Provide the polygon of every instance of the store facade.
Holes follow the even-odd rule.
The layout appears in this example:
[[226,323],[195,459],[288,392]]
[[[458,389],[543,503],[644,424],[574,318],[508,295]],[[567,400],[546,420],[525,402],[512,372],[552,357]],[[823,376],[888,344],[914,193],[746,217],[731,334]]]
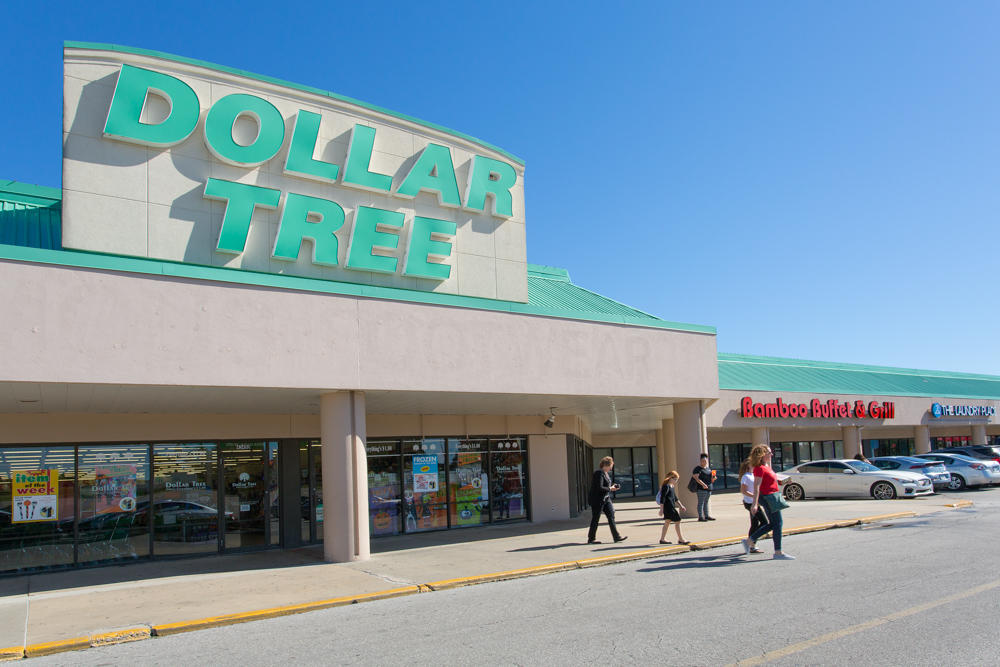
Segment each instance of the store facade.
[[708,444],[712,467],[720,470],[721,489],[738,489],[737,469],[754,444],[769,444],[774,452],[774,465],[780,470],[813,460],[844,457],[912,455],[950,446],[994,444],[1000,437],[1000,425],[995,418],[1000,405],[1000,378],[992,376],[749,356],[719,354],[720,396],[707,410]]
[[[63,188],[0,184],[0,332],[8,343],[0,365],[0,572],[321,544],[325,558],[334,562],[367,558],[372,539],[509,522],[562,520],[579,512],[579,480],[590,475],[592,441],[600,433],[644,430],[674,415],[696,454],[703,442],[703,410],[717,392],[714,328],[665,321],[576,286],[564,270],[526,264],[524,164],[513,155],[467,135],[327,92],[179,57],[116,46],[68,43],[64,51]],[[633,465],[642,484],[652,476],[648,441]]]
[[566,270],[527,264],[523,163],[513,155],[467,135],[320,90],[175,56],[116,46],[70,43],[64,49],[63,188],[0,184],[0,334],[6,345],[0,360],[0,573],[321,544],[327,561],[364,560],[374,539],[521,521],[552,522],[587,512],[587,490],[596,460],[613,455],[619,501],[651,499],[666,471],[688,472],[707,451],[723,491],[736,486],[735,471],[754,443],[768,443],[780,468],[819,458],[928,451],[932,446],[999,440],[1000,378],[717,354],[714,328],[662,320],[575,285]]

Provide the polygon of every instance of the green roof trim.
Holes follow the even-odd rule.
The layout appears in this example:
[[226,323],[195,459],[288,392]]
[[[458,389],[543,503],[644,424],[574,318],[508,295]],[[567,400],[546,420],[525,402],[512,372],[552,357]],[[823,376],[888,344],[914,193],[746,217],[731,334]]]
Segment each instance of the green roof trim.
[[[664,321],[633,311],[609,299],[602,311],[594,299],[588,309],[577,309],[571,304],[529,302],[525,303],[332,281],[320,279],[254,272],[236,269],[68,250],[52,250],[43,248],[0,244],[0,259],[152,275],[156,275],[285,289],[457,307],[595,322],[709,334],[716,334],[713,327]],[[592,294],[581,288],[567,284],[573,289]],[[529,294],[533,288],[529,277]]]
[[112,44],[77,41],[64,41],[64,48],[90,50],[101,50],[153,57],[196,66],[227,73],[329,98],[355,105],[380,113],[411,122],[472,142],[506,157],[523,167],[526,163],[522,159],[494,145],[467,134],[431,122],[342,95],[307,85],[299,84],[272,77],[192,58],[146,49]]
[[718,353],[719,385],[721,390],[758,391],[791,391],[805,393],[981,399],[1000,399],[1000,376],[965,373],[840,363],[759,356]]

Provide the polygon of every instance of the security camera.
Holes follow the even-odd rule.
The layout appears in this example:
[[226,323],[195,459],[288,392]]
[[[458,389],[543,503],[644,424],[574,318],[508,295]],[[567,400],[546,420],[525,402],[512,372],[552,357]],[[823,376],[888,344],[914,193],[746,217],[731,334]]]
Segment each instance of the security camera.
[[547,428],[553,428],[555,421],[555,417],[554,412],[551,412],[549,417],[542,424]]

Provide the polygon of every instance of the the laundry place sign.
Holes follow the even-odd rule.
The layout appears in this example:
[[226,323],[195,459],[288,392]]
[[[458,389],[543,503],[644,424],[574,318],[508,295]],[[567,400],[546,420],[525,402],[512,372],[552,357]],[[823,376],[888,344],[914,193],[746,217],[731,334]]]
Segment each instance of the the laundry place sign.
[[894,401],[839,401],[834,399],[823,400],[814,398],[807,403],[786,402],[779,396],[774,403],[761,403],[753,401],[751,396],[741,398],[741,417],[747,418],[787,419],[794,418],[893,419],[895,411]]
[[993,417],[996,412],[995,406],[979,405],[948,405],[937,403],[933,403],[930,410],[932,418],[955,417]]
[[[496,260],[524,261],[523,214],[522,166],[431,131],[421,135],[406,122],[389,125],[368,107],[330,98],[314,100],[294,89],[274,91],[275,84],[206,69],[143,58],[109,64],[103,53],[99,60],[107,75],[90,82],[96,93],[72,96],[70,89],[80,75],[67,55],[67,99],[78,99],[78,106],[66,120],[67,146],[64,157],[64,213],[67,247],[256,270],[527,301],[526,286],[501,273]],[[512,219],[518,233],[507,233],[499,251],[489,238]],[[99,140],[85,143],[73,135],[86,133]],[[468,253],[471,273],[459,275]],[[102,108],[81,110],[84,105],[99,103]],[[113,222],[99,215],[113,213]],[[373,274],[393,277],[378,281]]]

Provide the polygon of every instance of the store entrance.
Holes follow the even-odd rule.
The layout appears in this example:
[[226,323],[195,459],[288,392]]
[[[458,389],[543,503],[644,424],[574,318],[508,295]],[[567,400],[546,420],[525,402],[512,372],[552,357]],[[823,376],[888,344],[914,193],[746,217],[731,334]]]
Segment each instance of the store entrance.
[[275,524],[279,518],[276,489],[272,489],[270,463],[276,460],[277,442],[224,442],[221,447],[221,462],[224,522],[223,550],[234,550],[263,547],[278,543],[279,532]]

